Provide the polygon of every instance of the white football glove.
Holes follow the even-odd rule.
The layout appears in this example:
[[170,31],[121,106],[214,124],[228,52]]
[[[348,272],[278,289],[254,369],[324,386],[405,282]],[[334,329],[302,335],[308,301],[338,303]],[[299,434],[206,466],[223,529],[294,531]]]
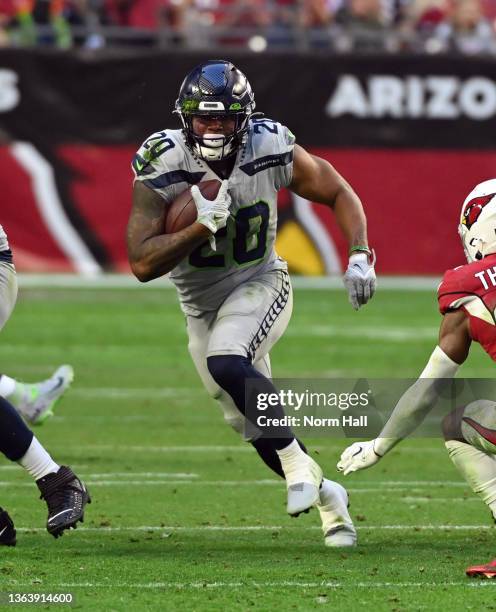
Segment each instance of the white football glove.
[[367,303],[374,294],[376,287],[376,277],[374,269],[375,259],[375,254],[372,250],[371,258],[366,252],[360,252],[352,254],[349,258],[349,263],[343,280],[349,294],[349,300],[354,309],[357,310],[363,305]]
[[226,225],[229,214],[229,207],[231,203],[231,198],[228,192],[228,180],[223,180],[217,196],[214,200],[209,200],[203,197],[197,185],[191,186],[191,194],[194,200],[198,213],[197,222],[206,226],[213,235]]
[[340,460],[337,465],[337,470],[341,472],[345,475],[371,466],[378,462],[383,457],[374,451],[374,446],[375,440],[355,443],[346,448],[342,454]]

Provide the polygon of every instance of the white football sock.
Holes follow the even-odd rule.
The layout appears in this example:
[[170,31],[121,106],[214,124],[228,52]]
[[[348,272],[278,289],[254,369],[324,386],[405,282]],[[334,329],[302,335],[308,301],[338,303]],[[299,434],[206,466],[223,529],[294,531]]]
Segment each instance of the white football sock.
[[449,456],[456,467],[463,476],[472,489],[489,507],[496,520],[496,460],[494,456],[475,448],[467,443],[454,440],[450,440],[445,443]]
[[16,380],[9,377],[4,374],[0,375],[0,396],[8,399],[10,395],[14,393],[16,386]]
[[56,473],[59,469],[59,465],[55,463],[49,454],[34,436],[26,453],[18,462],[21,466],[25,468],[36,481],[51,473]]
[[276,451],[281,461],[282,468],[285,473],[289,470],[295,469],[299,465],[301,465],[302,460],[306,460],[308,456],[301,448],[296,439],[294,439],[289,445],[282,449]]

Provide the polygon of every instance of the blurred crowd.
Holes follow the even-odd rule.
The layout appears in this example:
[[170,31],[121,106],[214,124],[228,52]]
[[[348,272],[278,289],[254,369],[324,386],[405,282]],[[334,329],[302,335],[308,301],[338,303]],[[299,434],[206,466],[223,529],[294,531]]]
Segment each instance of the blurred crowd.
[[118,45],[144,45],[173,46],[198,49],[213,45],[245,47],[258,52],[275,48],[328,49],[336,52],[407,51],[431,53],[454,52],[466,54],[496,54],[496,0],[0,0],[0,46],[22,46],[49,45],[65,48],[80,46],[92,49]]

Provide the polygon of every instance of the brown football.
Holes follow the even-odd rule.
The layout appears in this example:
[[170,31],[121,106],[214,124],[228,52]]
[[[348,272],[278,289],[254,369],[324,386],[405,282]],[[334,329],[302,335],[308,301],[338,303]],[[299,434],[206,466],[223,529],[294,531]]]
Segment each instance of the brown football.
[[[197,217],[197,209],[191,193],[191,188],[188,188],[179,195],[172,203],[167,213],[165,224],[165,229],[166,233],[175,233],[187,227],[196,221]],[[222,183],[218,180],[214,179],[201,182],[197,184],[200,191],[205,198],[211,200],[215,199]]]

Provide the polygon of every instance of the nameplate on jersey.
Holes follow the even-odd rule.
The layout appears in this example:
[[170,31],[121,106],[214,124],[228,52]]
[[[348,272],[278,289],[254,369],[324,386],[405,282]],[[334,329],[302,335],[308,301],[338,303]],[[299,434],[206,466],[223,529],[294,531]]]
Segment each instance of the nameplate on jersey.
[[492,287],[496,287],[496,266],[481,271],[474,274],[475,277],[479,279],[482,284],[484,289],[488,290]]
[[284,153],[262,157],[253,161],[240,166],[240,169],[249,176],[253,176],[259,172],[266,170],[273,167],[282,166],[286,165],[292,162],[293,158],[293,151],[289,151]]
[[189,184],[195,184],[201,181],[206,172],[191,172],[181,169],[168,172],[152,179],[148,179],[143,181],[146,186],[153,189],[158,189],[167,187],[178,183],[185,182]]

